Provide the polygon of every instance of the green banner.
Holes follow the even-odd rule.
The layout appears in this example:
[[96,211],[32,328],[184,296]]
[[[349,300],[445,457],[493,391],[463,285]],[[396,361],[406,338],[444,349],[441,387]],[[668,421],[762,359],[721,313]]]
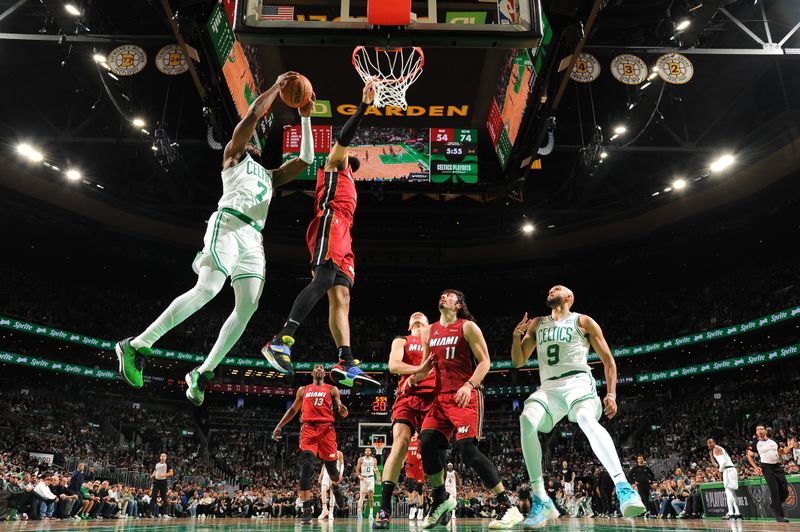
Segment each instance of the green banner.
[[[676,347],[700,343],[734,336],[761,329],[800,316],[800,306],[798,306],[735,325],[701,332],[677,338],[635,346],[612,349],[612,354],[617,358],[647,354]],[[0,316],[0,327],[22,332],[39,335],[80,345],[107,350],[113,350],[115,342],[26,322],[7,317]],[[166,349],[154,348],[152,353],[157,357],[186,362],[199,363],[205,359],[204,355]],[[221,364],[229,366],[254,367],[268,367],[264,358],[226,357]],[[388,365],[384,362],[365,362],[360,366],[367,371],[388,371]],[[492,370],[512,369],[511,360],[499,360],[492,362]],[[304,371],[311,370],[317,362],[295,362],[294,366],[296,370]],[[527,362],[525,367],[538,367],[538,360],[532,359]],[[596,354],[592,353],[588,357],[590,361],[600,360]],[[323,364],[327,370],[334,364],[332,362]]]
[[2,351],[0,351],[0,363],[7,363],[31,367],[86,377],[90,377],[111,380],[117,379],[118,375],[116,371],[105,370],[78,365],[44,359]]

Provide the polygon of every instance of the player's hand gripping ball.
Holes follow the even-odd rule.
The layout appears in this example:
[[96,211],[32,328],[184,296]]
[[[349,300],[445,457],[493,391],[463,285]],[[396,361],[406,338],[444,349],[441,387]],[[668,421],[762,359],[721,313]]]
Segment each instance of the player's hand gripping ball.
[[313,88],[309,80],[301,74],[297,74],[290,77],[280,91],[280,97],[286,105],[292,108],[300,108],[305,106],[312,100]]

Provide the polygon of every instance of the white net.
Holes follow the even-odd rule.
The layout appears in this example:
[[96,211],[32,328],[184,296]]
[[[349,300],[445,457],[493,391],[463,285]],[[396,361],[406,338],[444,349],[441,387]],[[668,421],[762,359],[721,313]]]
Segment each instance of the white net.
[[416,81],[422,72],[424,63],[424,54],[421,48],[417,47],[401,48],[370,48],[359,46],[354,49],[353,56],[353,65],[364,82],[371,80],[375,82],[375,99],[373,103],[375,107],[395,106],[403,109],[407,109],[406,92],[408,87]]

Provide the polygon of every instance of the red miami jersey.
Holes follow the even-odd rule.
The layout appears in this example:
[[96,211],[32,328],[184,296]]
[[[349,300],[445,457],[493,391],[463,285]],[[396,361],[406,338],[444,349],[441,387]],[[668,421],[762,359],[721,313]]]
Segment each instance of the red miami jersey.
[[326,171],[321,167],[317,173],[315,211],[317,216],[325,216],[328,211],[332,211],[338,215],[352,221],[355,213],[357,198],[355,183],[350,165],[342,171]]
[[[405,337],[406,342],[404,348],[403,362],[407,364],[417,366],[422,363],[423,355],[423,345],[420,336],[409,335]],[[407,393],[410,395],[429,395],[434,393],[436,388],[435,368],[426,378],[421,381]],[[409,375],[405,375],[401,377],[398,388],[398,395],[402,388]]]
[[429,343],[430,354],[434,357],[437,375],[438,393],[444,394],[449,393],[454,393],[466,383],[472,376],[474,369],[474,359],[469,345],[463,334],[463,326],[466,320],[458,319],[452,324],[445,326],[441,325],[438,321],[431,325]]
[[332,423],[334,419],[332,403],[331,385],[325,384],[318,386],[311,384],[304,387],[303,399],[301,417],[303,423],[308,423],[312,422],[319,423]]
[[422,464],[419,452],[419,441],[409,442],[406,458],[406,476],[414,479],[420,481],[424,480],[424,475],[422,471]]

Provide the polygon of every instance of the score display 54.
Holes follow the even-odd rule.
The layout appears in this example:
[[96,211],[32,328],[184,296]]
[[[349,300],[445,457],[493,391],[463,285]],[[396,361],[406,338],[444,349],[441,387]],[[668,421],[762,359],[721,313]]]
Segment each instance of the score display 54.
[[430,148],[431,182],[446,182],[477,183],[478,179],[477,148],[477,130],[473,129],[434,128],[430,129]]

